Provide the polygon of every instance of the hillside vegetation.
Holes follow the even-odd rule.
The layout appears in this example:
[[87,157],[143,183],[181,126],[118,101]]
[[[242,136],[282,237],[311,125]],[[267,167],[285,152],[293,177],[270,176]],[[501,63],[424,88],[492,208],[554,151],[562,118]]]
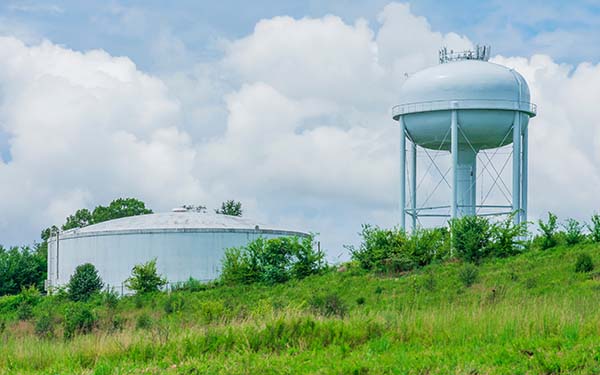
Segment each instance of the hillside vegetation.
[[573,245],[562,244],[543,250],[536,249],[505,258],[494,257],[482,259],[477,266],[454,259],[434,260],[429,264],[406,271],[390,273],[365,270],[358,261],[308,277],[271,285],[265,283],[204,285],[191,281],[172,293],[152,293],[117,299],[106,293],[96,295],[86,303],[70,301],[64,292],[41,298],[34,289],[0,299],[0,373],[43,374],[294,374],[303,373],[336,374],[600,374],[600,275],[581,262],[589,254],[592,266],[600,261],[600,247],[592,242]]

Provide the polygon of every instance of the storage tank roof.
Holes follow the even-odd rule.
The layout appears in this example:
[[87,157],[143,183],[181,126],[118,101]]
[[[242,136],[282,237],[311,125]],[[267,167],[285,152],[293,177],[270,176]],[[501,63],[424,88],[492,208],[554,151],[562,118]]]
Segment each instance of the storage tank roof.
[[84,235],[90,235],[103,233],[126,232],[151,232],[184,231],[253,231],[258,230],[268,232],[289,232],[290,235],[307,235],[303,232],[286,230],[275,226],[267,225],[245,217],[241,217],[219,214],[215,214],[187,211],[189,212],[175,212],[159,213],[127,217],[108,221],[81,228],[71,229],[62,233],[63,238]]

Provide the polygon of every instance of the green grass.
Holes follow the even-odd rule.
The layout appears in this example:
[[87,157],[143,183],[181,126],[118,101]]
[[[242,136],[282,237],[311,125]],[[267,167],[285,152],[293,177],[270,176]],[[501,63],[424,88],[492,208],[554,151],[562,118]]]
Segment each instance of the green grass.
[[[470,287],[465,287],[457,275],[463,264],[452,262],[428,266],[419,271],[398,277],[375,276],[352,269],[346,272],[333,272],[271,287],[260,285],[215,288],[199,292],[178,292],[176,297],[159,294],[141,299],[127,298],[120,301],[115,311],[110,311],[98,301],[89,304],[100,318],[94,333],[67,340],[62,339],[60,320],[68,302],[48,297],[35,308],[36,315],[51,309],[56,319],[55,339],[39,339],[34,333],[34,322],[17,322],[14,313],[2,309],[3,303],[12,303],[11,297],[0,298],[0,312],[7,321],[5,331],[0,334],[0,373],[45,374],[299,374],[600,374],[600,277],[593,273],[575,273],[575,263],[579,253],[588,252],[597,265],[600,261],[600,247],[589,244],[532,252],[508,259],[486,261],[480,266],[477,281]],[[315,296],[337,294],[348,308],[344,318],[320,315],[311,303]],[[123,330],[110,333],[109,320],[114,314],[125,320]],[[149,315],[152,321],[149,327],[138,330],[136,323],[141,315]],[[178,298],[171,306],[168,314],[164,307],[168,298]]]

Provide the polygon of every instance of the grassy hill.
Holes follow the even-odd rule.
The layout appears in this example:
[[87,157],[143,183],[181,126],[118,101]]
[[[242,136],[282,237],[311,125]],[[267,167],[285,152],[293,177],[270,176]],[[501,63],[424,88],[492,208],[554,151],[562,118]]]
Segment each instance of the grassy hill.
[[478,277],[471,286],[465,286],[460,275],[465,265],[457,261],[430,265],[417,271],[394,277],[370,274],[351,267],[343,272],[334,271],[271,287],[262,285],[207,288],[203,290],[123,298],[116,303],[99,297],[86,305],[96,318],[91,333],[77,335],[71,339],[63,339],[61,315],[79,305],[59,297],[44,297],[28,315],[48,317],[26,319],[28,314],[14,307],[18,302],[15,296],[0,298],[0,315],[4,320],[0,329],[0,373],[37,374],[294,374],[302,373],[343,374],[600,374],[600,273],[575,273],[576,257],[583,252],[590,254],[596,264],[600,264],[600,246],[589,244],[570,247],[561,246],[544,251],[532,251],[508,259],[488,260],[478,267]]

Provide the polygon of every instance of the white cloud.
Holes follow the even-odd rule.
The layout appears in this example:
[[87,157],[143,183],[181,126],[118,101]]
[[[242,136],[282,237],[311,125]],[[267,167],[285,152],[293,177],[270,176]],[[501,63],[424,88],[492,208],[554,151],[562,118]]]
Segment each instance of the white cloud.
[[96,205],[118,196],[130,195],[139,196],[161,207],[170,206],[172,201],[202,197],[203,192],[196,177],[192,174],[195,151],[188,136],[177,129],[181,111],[180,104],[170,96],[163,82],[138,71],[133,63],[125,58],[115,58],[102,51],[76,52],[46,42],[30,47],[13,38],[0,38],[0,126],[9,135],[11,160],[7,163],[0,163],[0,180],[4,182],[0,187],[0,209],[11,221],[4,224],[1,231],[8,240],[25,241],[19,228],[26,227],[28,236],[53,222],[60,222],[76,207]]
[[[377,31],[361,20],[349,25],[333,15],[317,19],[280,17],[260,21],[250,35],[226,43],[220,60],[180,72],[170,72],[159,78],[141,72],[130,59],[113,57],[102,51],[75,52],[48,42],[29,46],[14,38],[0,38],[0,128],[9,138],[11,161],[0,163],[0,180],[10,182],[0,185],[1,241],[28,241],[44,226],[60,221],[75,208],[105,203],[118,196],[138,196],[146,201],[158,211],[182,203],[202,203],[213,206],[225,199],[242,199],[248,215],[320,232],[324,247],[335,256],[342,252],[341,244],[353,242],[362,222],[393,225],[397,216],[398,130],[388,114],[404,75],[437,63],[437,50],[443,45],[459,50],[472,46],[466,37],[435,32],[424,18],[413,16],[408,5],[391,3],[382,10]],[[530,205],[535,216],[550,208],[564,216],[587,217],[599,204],[595,191],[600,179],[599,161],[600,132],[595,123],[599,109],[600,66],[585,64],[574,67],[557,64],[545,55],[528,58],[495,57],[495,61],[517,68],[530,82],[533,101],[539,103],[539,116],[531,122]],[[170,45],[173,36],[166,33],[159,53],[172,47],[186,55],[185,45]],[[433,173],[425,178],[425,185],[432,189]]]

